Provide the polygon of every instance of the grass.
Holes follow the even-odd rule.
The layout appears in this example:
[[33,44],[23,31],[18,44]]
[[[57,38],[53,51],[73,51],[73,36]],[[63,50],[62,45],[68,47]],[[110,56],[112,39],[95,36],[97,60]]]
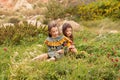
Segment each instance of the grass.
[[[10,31],[11,28],[5,28],[8,33],[14,32],[11,36],[19,37],[15,33],[15,30],[17,34],[19,30],[19,35],[24,34],[30,36],[22,36],[22,38],[17,39],[21,42],[16,44],[16,40],[11,41],[6,39],[6,43],[3,39],[3,43],[4,44],[0,45],[0,80],[119,80],[120,78],[120,35],[119,30],[120,30],[118,21],[113,21],[109,19],[105,19],[96,21],[83,21],[79,23],[84,26],[84,27],[83,31],[75,32],[74,33],[74,41],[75,45],[78,50],[78,54],[74,55],[70,54],[70,53],[62,58],[55,62],[51,62],[43,61],[44,62],[37,61],[33,62],[32,59],[33,58],[37,56],[46,52],[47,52],[46,46],[43,43],[45,39],[47,36],[43,34],[45,34],[46,28],[44,29],[40,28],[38,29],[33,26],[25,27],[26,25],[22,28],[21,26],[17,26],[17,28],[14,28]],[[116,30],[119,32],[117,33],[110,33],[111,30]],[[5,35],[1,36],[1,39],[6,38],[7,35],[9,37],[7,33]],[[39,31],[35,34],[37,35],[32,35],[32,31],[34,34],[34,31]],[[1,33],[4,32],[1,27]],[[107,32],[106,29],[110,29]],[[100,28],[104,27],[102,30]],[[106,24],[109,23],[111,24]]]
[[[74,32],[75,40],[74,38],[75,45],[78,50],[78,54],[77,55],[73,55],[69,53],[65,56],[59,60],[55,62],[40,61],[36,61],[34,62],[30,60],[35,57],[37,57],[36,56],[44,53],[47,52],[46,46],[43,43],[46,37],[46,36],[40,33],[41,32],[46,32],[44,31],[40,31],[39,29],[37,33],[36,34],[37,29],[33,29],[36,27],[31,28],[18,26],[13,31],[9,32],[11,28],[7,27],[4,31],[2,29],[0,33],[3,32],[3,35],[2,35],[0,40],[3,39],[2,45],[0,45],[0,80],[120,80],[120,32],[119,34],[120,28],[120,22],[118,21],[114,21],[110,19],[107,18],[102,20],[86,21],[81,21],[80,24],[84,26],[84,30],[79,32]],[[0,15],[5,15],[5,17],[0,19],[0,24],[4,23],[5,22],[9,22],[11,15],[14,19],[15,18],[22,20],[24,18],[21,15],[31,16],[32,15],[42,14],[46,16],[45,11],[46,13],[46,8],[39,8],[47,5],[43,5],[40,3],[36,3],[36,6],[34,6],[35,10],[25,11],[21,11],[18,13],[13,11],[9,12],[10,11],[4,11],[0,10]],[[49,15],[47,16],[51,19],[52,18],[58,18],[66,16],[64,14],[63,16],[64,11],[63,7],[55,4],[50,6],[50,10],[51,16]],[[6,36],[10,35],[9,33],[14,33],[10,36],[13,36],[13,38],[7,38],[11,40],[7,40]],[[119,32],[114,34],[110,32],[113,30],[115,30]],[[53,12],[51,12],[51,7],[54,7]],[[29,0],[29,2],[33,3],[33,0]],[[21,31],[17,29],[20,27]],[[85,0],[86,3],[89,0]],[[13,17],[15,14],[17,17]],[[7,33],[4,33],[8,31],[8,35]],[[13,21],[17,21],[15,20],[13,19]],[[36,36],[34,34],[35,32]],[[47,23],[47,18],[46,21]],[[2,38],[4,37],[5,39]]]
[[119,27],[120,23],[118,19],[118,21],[113,21],[112,19],[106,18],[105,19],[92,21],[81,21],[80,23],[83,25],[92,32],[100,33],[104,33],[108,32],[109,33],[111,31],[115,30],[119,32],[120,30],[120,25]]
[[[39,31],[38,30],[38,34],[31,36],[32,31],[33,32],[37,30],[36,29],[34,30],[35,26],[33,26],[33,29],[24,27],[23,29],[16,31],[17,28],[21,26],[19,26],[15,29],[16,33],[12,35],[15,40],[15,42],[8,40],[4,41],[3,37],[6,38],[6,36],[1,36],[1,39],[3,39],[3,43],[0,47],[0,80],[120,80],[120,32],[119,34],[120,28],[120,22],[118,21],[114,21],[110,19],[107,18],[102,20],[86,21],[81,21],[80,24],[84,26],[84,30],[79,32],[74,32],[75,40],[74,38],[75,45],[78,50],[78,54],[77,55],[73,55],[69,53],[65,56],[59,60],[55,62],[40,61],[36,61],[34,62],[30,60],[35,57],[37,57],[36,56],[44,53],[47,52],[46,46],[43,43],[46,37],[46,36],[40,33],[39,35]],[[0,23],[7,22],[9,19],[8,15],[9,16],[16,15],[16,16],[21,14],[14,13],[11,10],[10,14],[8,11],[0,11],[2,15],[6,15],[5,19],[1,19]],[[44,14],[44,10],[40,12],[40,8],[36,8],[35,10],[22,12],[20,13],[28,16],[39,14]],[[29,36],[24,36],[23,35],[22,40],[20,40],[19,36],[24,32]],[[112,29],[118,31],[118,33],[111,33]],[[18,44],[14,45],[13,45],[18,39]],[[0,34],[2,31],[3,33],[6,31],[1,30]],[[42,6],[41,4],[37,4],[38,6]],[[31,3],[34,0],[30,0]],[[8,29],[9,32],[11,28]],[[20,34],[17,34],[18,32],[19,31]],[[20,15],[20,19],[22,19],[21,17]],[[59,17],[61,16],[57,16],[55,17]],[[27,30],[28,29],[28,31],[24,31]],[[11,33],[10,31],[9,33],[7,34]],[[27,34],[31,33],[30,34],[30,35]]]
[[69,54],[61,59],[55,62],[47,62],[45,61],[41,62],[37,61],[35,62],[31,62],[31,59],[36,56],[43,53],[44,52],[46,52],[46,49],[42,42],[46,38],[43,38],[39,41],[35,43],[32,43],[27,45],[7,46],[4,45],[0,46],[0,70],[0,79],[3,80],[104,80],[119,80],[120,76],[120,52],[120,48],[119,43],[120,45],[119,39],[120,41],[120,35],[119,33],[115,34],[103,34],[103,36],[98,37],[98,35],[89,31],[85,30],[80,32],[75,33],[76,37],[75,38],[75,43],[78,50],[79,54],[75,56]]

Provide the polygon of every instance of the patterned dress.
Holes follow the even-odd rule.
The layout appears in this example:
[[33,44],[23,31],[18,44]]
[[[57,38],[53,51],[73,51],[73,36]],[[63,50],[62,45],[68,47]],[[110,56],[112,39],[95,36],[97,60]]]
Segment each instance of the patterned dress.
[[64,49],[64,52],[66,52],[65,47],[69,47],[71,45],[72,41],[66,37],[64,36],[60,36],[56,38],[54,38],[48,37],[45,41],[44,43],[47,45],[48,49],[48,55],[50,58],[53,57],[57,58],[61,58],[64,54],[60,54],[55,51],[57,51],[63,49]]

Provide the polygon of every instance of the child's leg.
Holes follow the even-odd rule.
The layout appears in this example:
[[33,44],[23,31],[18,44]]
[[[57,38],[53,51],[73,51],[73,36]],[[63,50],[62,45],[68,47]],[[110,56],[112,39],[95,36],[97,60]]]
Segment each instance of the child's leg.
[[53,57],[51,58],[50,58],[46,61],[55,61],[57,59]]
[[36,60],[42,60],[40,61],[48,59],[48,54],[42,54],[32,59],[33,61]]

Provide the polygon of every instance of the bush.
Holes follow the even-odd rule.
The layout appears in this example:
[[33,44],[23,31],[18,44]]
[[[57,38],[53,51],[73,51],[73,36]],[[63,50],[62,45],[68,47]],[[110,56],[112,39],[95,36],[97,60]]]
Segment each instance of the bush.
[[120,17],[119,15],[120,9],[120,5],[119,1],[115,0],[110,0],[106,1],[102,0],[104,1],[99,1],[91,3],[86,5],[86,4],[83,5],[78,7],[78,12],[75,14],[79,14],[80,18],[86,20],[90,20],[101,19],[105,17],[118,18]]
[[81,2],[83,1],[77,1],[79,0],[73,1],[68,1],[70,0],[63,1],[63,3],[58,2],[60,1],[52,0],[47,6],[48,11],[47,11],[45,15],[46,15],[46,17],[48,20],[60,18],[66,18],[66,17],[70,19],[77,20],[75,21],[82,20],[93,20],[102,19],[106,17],[108,17],[114,19],[119,19],[120,17],[120,4],[118,0],[106,0],[108,1],[103,0],[91,1],[93,0],[89,1],[88,0]]
[[[15,24],[15,26],[11,26],[1,27],[0,30],[0,34],[1,32],[0,37],[0,45],[3,44],[8,44],[6,45],[10,44],[8,45],[13,44],[14,45],[15,44],[19,44],[23,41],[27,42],[31,42],[36,41],[37,38],[38,41],[39,37],[39,34],[47,34],[46,31],[47,30],[46,26],[44,27],[41,26],[40,28],[37,28],[37,26],[29,25],[26,23],[22,24],[24,25]],[[35,39],[32,37],[38,37]]]
[[[102,19],[106,17],[108,17],[114,19],[119,19],[120,17],[120,4],[118,0],[106,0],[108,1],[104,0],[90,1],[85,0],[87,1],[82,2],[76,1],[78,3],[72,3],[72,1],[67,4],[67,6],[62,6],[62,3],[61,5],[59,4],[60,6],[59,7],[55,6],[56,4],[57,3],[53,4],[52,2],[52,5],[54,5],[54,9],[53,6],[49,5],[50,9],[49,7],[49,12],[47,12],[51,14],[48,15],[50,19],[50,15],[52,19],[54,19],[64,17],[69,17],[71,19],[78,20],[76,21],[81,20],[93,20]],[[65,8],[63,9],[61,11],[61,8]]]
[[64,13],[65,7],[58,2],[59,1],[53,0],[50,2],[49,3],[47,6],[47,10],[48,9],[45,15],[47,19],[48,18],[49,18],[53,20],[53,19],[62,18],[64,17]]
[[8,23],[12,23],[16,24],[20,22],[21,21],[17,18],[13,18],[15,17],[11,18],[8,20]]

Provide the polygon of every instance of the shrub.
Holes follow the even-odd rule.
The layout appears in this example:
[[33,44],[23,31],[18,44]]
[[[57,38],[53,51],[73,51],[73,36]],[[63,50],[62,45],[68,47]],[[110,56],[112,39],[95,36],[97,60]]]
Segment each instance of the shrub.
[[48,11],[47,11],[45,15],[46,15],[46,18],[56,19],[59,18],[63,18],[64,16],[64,8],[66,8],[62,6],[58,1],[54,0],[53,0],[50,2],[49,3],[47,6]]
[[13,18],[15,17],[11,18],[8,20],[8,23],[12,23],[16,24],[20,22],[21,21],[17,18]]
[[72,1],[66,0],[62,3],[58,2],[60,1],[52,0],[47,6],[48,11],[47,11],[45,15],[46,15],[46,18],[53,19],[61,18],[65,18],[68,17],[66,18],[77,20],[75,21],[82,20],[91,20],[102,19],[106,17],[109,17],[115,19],[119,19],[120,15],[119,17],[120,8],[120,4],[118,0],[106,0],[108,1],[102,0],[98,0],[92,1],[94,0],[88,1],[89,0],[83,1],[78,1],[80,0]]
[[1,27],[0,30],[0,34],[1,32],[0,37],[0,44],[9,44],[10,46],[10,42],[12,44],[20,44],[22,40],[28,42],[36,41],[36,39],[32,38],[34,37],[38,37],[37,39],[38,41],[39,37],[39,36],[37,35],[42,34],[47,34],[45,31],[47,30],[46,26],[44,27],[41,26],[40,28],[37,28],[37,26],[29,25],[26,23],[22,24],[24,25],[15,24],[15,26],[11,26]]
[[118,18],[119,18],[120,5],[119,1],[115,0],[109,0],[107,1],[99,1],[88,4],[87,5],[85,4],[81,6],[79,6],[77,14],[79,14],[80,18],[86,20],[91,20],[100,19],[105,17]]

